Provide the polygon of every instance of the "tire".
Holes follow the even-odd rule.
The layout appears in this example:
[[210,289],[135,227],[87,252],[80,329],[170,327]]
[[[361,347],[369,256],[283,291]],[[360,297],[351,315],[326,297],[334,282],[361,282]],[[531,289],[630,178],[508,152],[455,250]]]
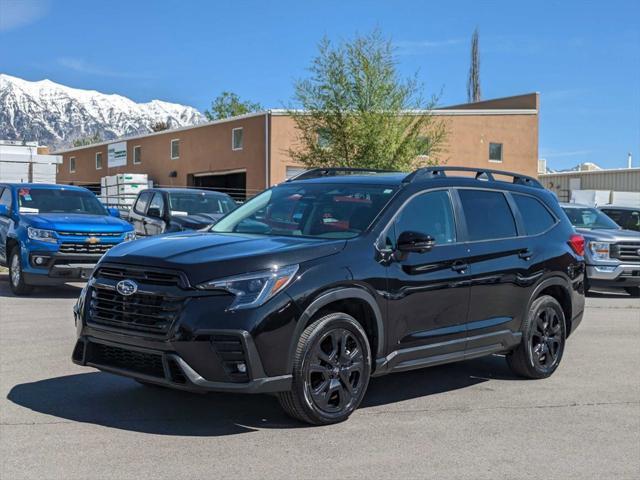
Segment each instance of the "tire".
[[366,334],[360,324],[352,317],[344,313],[330,313],[318,319],[308,326],[300,336],[294,356],[292,391],[277,394],[280,404],[288,415],[303,422],[315,425],[326,425],[345,421],[361,403],[367,388],[371,371],[371,354],[370,347]]
[[534,379],[546,378],[552,375],[561,361],[564,350],[566,338],[566,322],[563,310],[555,298],[545,295],[535,300],[532,304],[522,329],[522,340],[519,346],[507,355],[507,363],[513,372],[524,377]]
[[626,287],[625,290],[630,296],[635,297],[640,297],[640,287]]
[[9,282],[12,292],[16,295],[27,295],[33,291],[33,286],[29,285],[25,283],[22,268],[19,248],[15,248],[10,252],[9,263]]

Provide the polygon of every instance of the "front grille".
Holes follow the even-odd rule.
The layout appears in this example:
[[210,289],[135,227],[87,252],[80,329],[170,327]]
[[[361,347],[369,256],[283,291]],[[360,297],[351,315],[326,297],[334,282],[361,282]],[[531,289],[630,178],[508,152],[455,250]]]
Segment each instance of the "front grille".
[[104,244],[96,243],[98,244],[82,243],[61,243],[59,250],[60,253],[71,254],[104,254],[114,245],[110,244]]
[[120,232],[102,232],[98,233],[84,232],[60,231],[57,233],[61,236],[66,236],[89,237],[118,237],[123,234]]
[[117,267],[103,266],[98,269],[95,275],[96,278],[103,278],[117,281],[125,279],[133,280],[144,284],[168,286],[175,286],[184,287],[185,283],[179,274],[171,272],[162,272],[140,269],[121,267]]
[[239,364],[244,364],[246,369],[247,364],[245,358],[245,354],[242,342],[239,336],[228,335],[213,335],[210,340],[222,363],[225,371],[229,377],[234,382],[245,382],[249,379],[247,371],[241,372],[237,369]]
[[179,297],[142,293],[138,293],[128,296],[123,296],[116,291],[95,283],[91,289],[91,300],[89,306],[88,322],[96,324],[154,334],[162,335],[166,334],[177,317],[182,307],[184,300]]
[[611,246],[610,253],[611,258],[620,259],[618,260],[625,261],[640,262],[640,242],[635,242],[631,243],[618,243]]
[[155,377],[161,378],[165,377],[161,354],[157,354],[134,351],[112,346],[91,342],[88,349],[86,362],[101,366],[117,368]]

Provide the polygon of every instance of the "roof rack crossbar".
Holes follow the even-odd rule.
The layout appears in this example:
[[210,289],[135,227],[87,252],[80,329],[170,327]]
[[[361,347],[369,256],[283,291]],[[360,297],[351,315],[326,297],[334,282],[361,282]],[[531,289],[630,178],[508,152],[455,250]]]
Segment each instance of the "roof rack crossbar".
[[511,183],[516,184],[524,185],[536,188],[544,188],[542,184],[536,179],[532,177],[516,173],[498,170],[468,167],[458,167],[437,166],[433,167],[423,167],[414,171],[404,178],[403,183],[410,183],[417,180],[440,177],[447,177],[446,172],[475,172],[475,179],[484,179],[488,181],[503,181],[501,180],[496,180],[495,175],[500,175],[514,178]]
[[326,168],[315,168],[305,171],[286,180],[287,183],[296,180],[303,180],[328,176],[335,176],[342,173],[346,174],[355,173],[367,173],[371,174],[386,173],[399,173],[396,171],[375,169],[359,168],[337,167],[330,167]]

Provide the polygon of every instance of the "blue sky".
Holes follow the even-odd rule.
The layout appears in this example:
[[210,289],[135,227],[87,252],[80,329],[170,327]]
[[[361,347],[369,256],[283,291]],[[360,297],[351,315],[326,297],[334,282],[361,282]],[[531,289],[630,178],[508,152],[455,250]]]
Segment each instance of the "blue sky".
[[588,160],[610,168],[626,166],[627,151],[634,153],[634,165],[640,165],[640,1],[454,1],[329,0],[263,1],[174,1],[0,0],[0,71],[31,80],[49,79],[72,86],[122,94],[140,102],[157,98],[191,105],[203,111],[223,89],[276,109],[290,102],[293,80],[303,77],[323,35],[338,41],[377,27],[396,44],[400,72],[409,76],[417,71],[427,93],[442,92],[441,104],[461,103],[465,100],[470,36],[476,25],[480,30],[481,84],[484,99],[535,91],[541,92],[540,154],[552,168],[566,168]]

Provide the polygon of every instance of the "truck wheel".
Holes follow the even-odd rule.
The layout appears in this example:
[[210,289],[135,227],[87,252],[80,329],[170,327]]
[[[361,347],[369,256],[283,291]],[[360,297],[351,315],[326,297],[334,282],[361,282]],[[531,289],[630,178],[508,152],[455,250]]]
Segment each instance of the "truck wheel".
[[33,291],[33,286],[25,284],[22,268],[20,252],[19,248],[14,248],[11,252],[9,266],[9,281],[12,292],[16,295],[27,295]]
[[633,297],[640,297],[640,287],[626,287],[625,290],[627,293]]
[[361,403],[368,385],[371,368],[371,354],[368,340],[364,331],[354,318],[344,313],[331,313],[315,321],[305,329],[299,340],[294,357],[292,391],[277,394],[282,407],[289,416],[310,424],[319,425],[333,424],[346,420]]
[[563,354],[566,336],[566,326],[564,313],[560,305],[555,298],[545,295],[535,300],[532,304],[522,330],[522,340],[519,346],[507,355],[507,362],[512,371],[521,376],[534,379],[546,378],[553,374],[560,362]]

